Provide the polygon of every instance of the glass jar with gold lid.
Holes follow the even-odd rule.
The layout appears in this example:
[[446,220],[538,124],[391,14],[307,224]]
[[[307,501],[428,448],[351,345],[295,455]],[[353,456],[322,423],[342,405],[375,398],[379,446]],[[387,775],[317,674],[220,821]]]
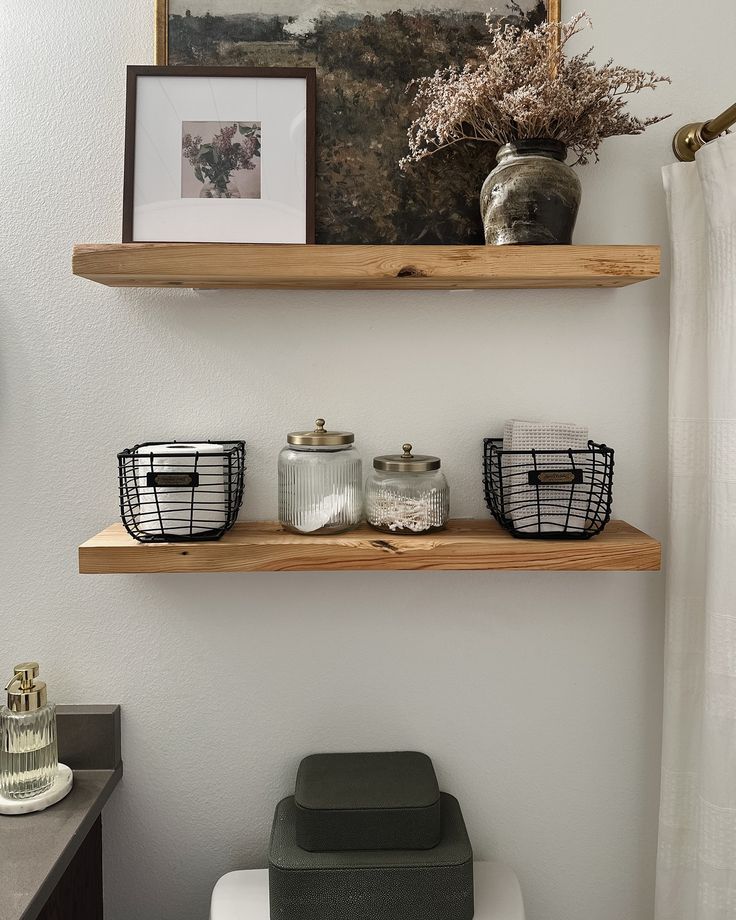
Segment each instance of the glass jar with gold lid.
[[444,529],[449,515],[449,486],[441,468],[441,458],[428,455],[413,455],[412,444],[403,444],[403,454],[377,456],[373,462],[373,469],[367,479],[365,493],[367,522],[373,527],[384,532],[414,534],[424,533]]
[[361,458],[354,445],[354,434],[350,432],[326,430],[324,419],[318,418],[314,430],[292,432],[287,435],[287,444],[280,453],[278,462],[279,519],[282,526],[293,532],[316,534],[338,533],[356,526],[362,518],[363,503]]

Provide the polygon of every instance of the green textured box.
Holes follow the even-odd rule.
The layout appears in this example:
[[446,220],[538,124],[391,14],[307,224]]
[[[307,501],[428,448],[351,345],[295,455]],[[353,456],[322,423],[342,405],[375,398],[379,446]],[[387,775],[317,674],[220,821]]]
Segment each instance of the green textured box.
[[276,808],[269,851],[270,920],[471,920],[474,911],[472,850],[458,802],[453,796],[442,793],[441,798],[441,840],[435,848],[420,850],[380,850],[332,852],[309,852],[299,847],[296,837],[297,810],[293,796],[282,800]]
[[425,849],[435,847],[440,839],[440,792],[431,759],[424,753],[406,751],[310,755],[302,760],[298,771],[294,798],[297,811],[296,835],[299,846],[310,851],[392,849]]

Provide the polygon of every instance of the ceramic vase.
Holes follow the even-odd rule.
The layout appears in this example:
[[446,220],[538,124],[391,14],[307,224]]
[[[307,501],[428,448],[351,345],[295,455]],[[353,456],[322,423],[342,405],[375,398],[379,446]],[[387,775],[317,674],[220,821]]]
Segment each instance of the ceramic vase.
[[581,192],[580,182],[574,170],[565,163],[567,147],[559,141],[540,139],[531,139],[508,144],[500,148],[497,154],[497,165],[485,180],[481,191],[480,202],[486,243],[491,245],[538,244],[570,244],[579,207]]

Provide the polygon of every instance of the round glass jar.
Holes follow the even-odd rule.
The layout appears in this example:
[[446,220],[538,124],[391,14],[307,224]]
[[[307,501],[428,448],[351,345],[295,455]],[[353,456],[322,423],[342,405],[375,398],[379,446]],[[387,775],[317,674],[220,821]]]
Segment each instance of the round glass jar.
[[287,446],[280,451],[278,463],[279,520],[283,527],[295,533],[321,534],[338,533],[354,527],[361,521],[363,504],[361,457],[353,445],[354,437],[352,432],[326,431],[324,419],[317,419],[314,431],[290,432],[287,437]]
[[441,463],[440,458],[426,455],[412,455],[412,444],[403,444],[403,454],[378,456],[373,461],[374,468],[367,478],[365,493],[367,522],[375,529],[390,533],[417,534],[441,530],[446,526],[449,514],[449,488],[446,478],[440,469]]

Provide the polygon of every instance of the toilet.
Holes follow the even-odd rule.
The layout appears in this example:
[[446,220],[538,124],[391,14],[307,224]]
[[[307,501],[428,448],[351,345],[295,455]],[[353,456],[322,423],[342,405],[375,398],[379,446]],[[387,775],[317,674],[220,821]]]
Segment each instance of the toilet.
[[[269,920],[268,869],[256,869],[230,872],[219,879],[214,887],[211,900],[210,920]],[[474,920],[525,920],[522,896],[518,880],[514,872],[508,867],[497,861],[474,863],[474,889],[475,907]]]

